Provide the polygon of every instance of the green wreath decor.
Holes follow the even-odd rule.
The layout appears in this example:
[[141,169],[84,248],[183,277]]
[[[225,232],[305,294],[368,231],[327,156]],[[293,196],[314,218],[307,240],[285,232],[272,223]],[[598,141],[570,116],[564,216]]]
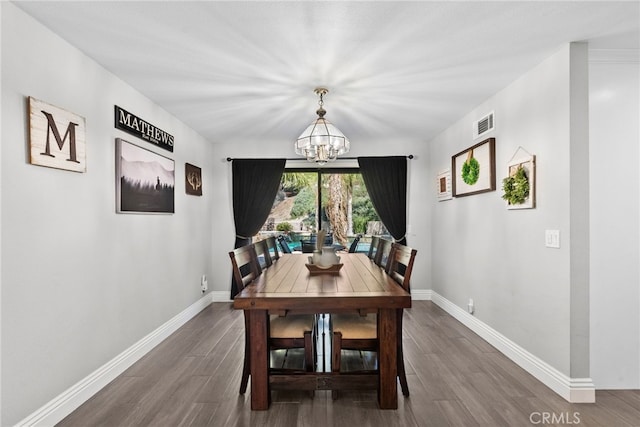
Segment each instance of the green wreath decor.
[[474,185],[477,181],[479,176],[480,170],[480,165],[478,161],[474,157],[470,157],[463,163],[462,168],[462,178],[465,183],[469,185]]
[[530,189],[529,179],[523,166],[521,164],[514,174],[504,179],[503,180],[503,189],[504,193],[502,197],[505,200],[511,205],[521,204],[525,202],[529,195]]

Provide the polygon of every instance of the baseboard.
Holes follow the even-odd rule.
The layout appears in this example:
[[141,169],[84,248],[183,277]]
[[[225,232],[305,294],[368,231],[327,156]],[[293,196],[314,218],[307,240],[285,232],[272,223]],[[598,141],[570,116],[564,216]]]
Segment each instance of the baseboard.
[[416,290],[412,289],[411,292],[411,299],[414,300],[432,300],[432,291],[430,290]]
[[230,291],[212,291],[211,293],[213,302],[231,302],[230,295]]
[[509,339],[437,293],[432,291],[428,291],[433,302],[496,348],[517,364],[544,384],[569,402],[574,403],[595,403],[595,386],[591,378],[570,378]]
[[213,300],[212,293],[209,293],[130,347],[110,361],[83,379],[18,423],[16,426],[50,426],[54,425],[62,420],[151,350],[210,304]]

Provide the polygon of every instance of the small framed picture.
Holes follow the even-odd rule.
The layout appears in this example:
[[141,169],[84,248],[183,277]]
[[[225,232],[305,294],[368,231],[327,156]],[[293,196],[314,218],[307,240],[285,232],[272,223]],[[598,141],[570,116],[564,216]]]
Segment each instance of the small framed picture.
[[472,195],[496,190],[495,166],[495,138],[489,138],[463,151],[452,156],[451,165],[452,175],[452,193],[453,197],[459,197]]
[[437,177],[436,181],[437,195],[438,201],[452,200],[451,179],[451,172],[449,168],[447,170],[440,172]]
[[185,190],[188,195],[202,196],[202,179],[201,168],[185,162]]
[[116,138],[116,201],[118,213],[173,214],[174,208],[175,165],[173,160],[119,138]]

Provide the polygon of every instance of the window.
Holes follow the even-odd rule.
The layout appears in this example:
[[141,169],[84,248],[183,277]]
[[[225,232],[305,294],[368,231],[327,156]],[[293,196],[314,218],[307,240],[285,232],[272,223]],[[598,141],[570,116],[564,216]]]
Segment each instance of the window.
[[261,232],[265,234],[285,234],[292,250],[311,251],[315,245],[315,235],[318,230],[325,230],[328,236],[324,243],[348,249],[356,235],[364,235],[360,242],[359,250],[364,251],[368,250],[369,236],[387,234],[374,209],[358,169],[333,169],[311,170],[287,169],[283,175],[280,189],[270,214]]

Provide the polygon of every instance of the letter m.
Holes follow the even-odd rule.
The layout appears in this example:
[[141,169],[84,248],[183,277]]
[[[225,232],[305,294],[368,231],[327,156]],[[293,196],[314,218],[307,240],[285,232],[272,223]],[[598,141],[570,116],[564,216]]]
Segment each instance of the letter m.
[[51,114],[43,110],[40,111],[46,116],[48,124],[45,151],[41,154],[53,157],[50,150],[50,137],[52,133],[60,151],[63,149],[66,140],[69,139],[69,158],[66,160],[77,163],[81,163],[77,159],[75,130],[78,124],[70,121],[63,138],[60,137],[60,133],[53,117]]

